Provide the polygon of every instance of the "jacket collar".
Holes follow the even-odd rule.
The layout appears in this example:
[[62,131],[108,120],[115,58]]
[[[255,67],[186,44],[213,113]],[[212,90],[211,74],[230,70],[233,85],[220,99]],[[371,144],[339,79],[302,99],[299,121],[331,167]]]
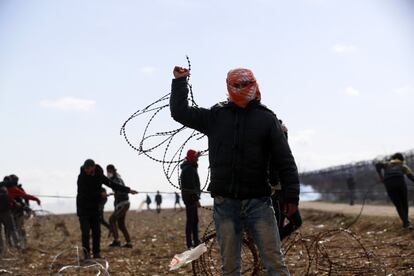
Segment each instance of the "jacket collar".
[[228,101],[223,105],[232,108],[243,110],[247,110],[255,108],[261,105],[260,101],[256,100],[253,100],[249,102],[245,108],[240,107],[235,104],[234,102]]

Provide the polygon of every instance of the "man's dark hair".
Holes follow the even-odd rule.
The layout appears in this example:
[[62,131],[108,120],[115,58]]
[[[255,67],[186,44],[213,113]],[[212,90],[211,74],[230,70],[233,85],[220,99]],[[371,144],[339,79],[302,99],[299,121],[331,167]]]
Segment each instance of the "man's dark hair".
[[13,174],[9,176],[9,182],[14,185],[18,185],[18,181],[19,179],[17,175]]
[[109,165],[108,164],[106,168],[109,172],[110,171],[116,172],[117,171],[114,165],[110,164]]
[[392,159],[397,159],[401,161],[404,161],[404,157],[402,153],[394,153],[396,154],[392,155]]
[[5,176],[3,179],[3,182],[9,182],[10,181],[10,177],[9,176]]
[[84,168],[88,168],[94,166],[95,166],[95,164],[94,160],[90,159],[86,159],[88,160],[85,160],[84,165],[83,164]]

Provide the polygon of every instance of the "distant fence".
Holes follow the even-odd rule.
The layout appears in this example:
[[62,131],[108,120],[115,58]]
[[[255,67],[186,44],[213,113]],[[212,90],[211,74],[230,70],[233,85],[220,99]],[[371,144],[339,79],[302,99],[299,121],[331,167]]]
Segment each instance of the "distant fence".
[[[324,200],[347,201],[349,199],[351,192],[348,188],[347,183],[347,179],[349,175],[352,175],[355,181],[355,187],[354,196],[356,200],[366,198],[367,200],[378,201],[389,201],[383,184],[379,182],[379,178],[375,169],[375,163],[389,159],[390,156],[380,156],[374,159],[345,164],[307,172],[301,173],[301,182],[306,185],[310,185],[316,192],[320,193],[321,199]],[[403,152],[407,165],[413,168],[414,166],[414,150]],[[409,184],[409,199],[414,201],[414,185]]]

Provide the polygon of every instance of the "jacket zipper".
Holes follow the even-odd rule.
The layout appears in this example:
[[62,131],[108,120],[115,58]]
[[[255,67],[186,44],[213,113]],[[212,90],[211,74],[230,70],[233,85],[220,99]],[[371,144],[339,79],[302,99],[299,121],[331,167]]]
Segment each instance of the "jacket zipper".
[[230,192],[232,192],[234,197],[234,198],[238,198],[238,188],[237,190],[238,183],[236,183],[237,179],[236,173],[239,145],[239,117],[239,111],[235,109],[235,116],[236,116],[234,125],[235,127],[233,140],[232,155],[232,182],[230,188]]

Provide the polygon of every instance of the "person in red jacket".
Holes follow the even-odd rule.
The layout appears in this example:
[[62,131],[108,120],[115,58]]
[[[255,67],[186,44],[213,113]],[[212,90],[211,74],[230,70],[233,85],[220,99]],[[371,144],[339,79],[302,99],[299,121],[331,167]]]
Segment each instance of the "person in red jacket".
[[40,199],[27,193],[18,187],[18,180],[17,176],[11,174],[10,179],[10,180],[6,185],[8,191],[9,203],[11,208],[14,208],[16,203],[15,202],[15,198],[19,196],[25,199],[29,200],[36,201],[39,206],[41,203]]
[[23,189],[18,186],[18,182],[19,178],[14,174],[9,176],[9,181],[6,185],[8,194],[10,209],[12,213],[16,231],[18,236],[20,240],[20,245],[22,249],[26,248],[26,234],[24,226],[24,217],[20,211],[21,206],[16,199],[21,198],[28,200],[36,201],[39,206],[41,204],[40,200],[36,197],[26,193]]

